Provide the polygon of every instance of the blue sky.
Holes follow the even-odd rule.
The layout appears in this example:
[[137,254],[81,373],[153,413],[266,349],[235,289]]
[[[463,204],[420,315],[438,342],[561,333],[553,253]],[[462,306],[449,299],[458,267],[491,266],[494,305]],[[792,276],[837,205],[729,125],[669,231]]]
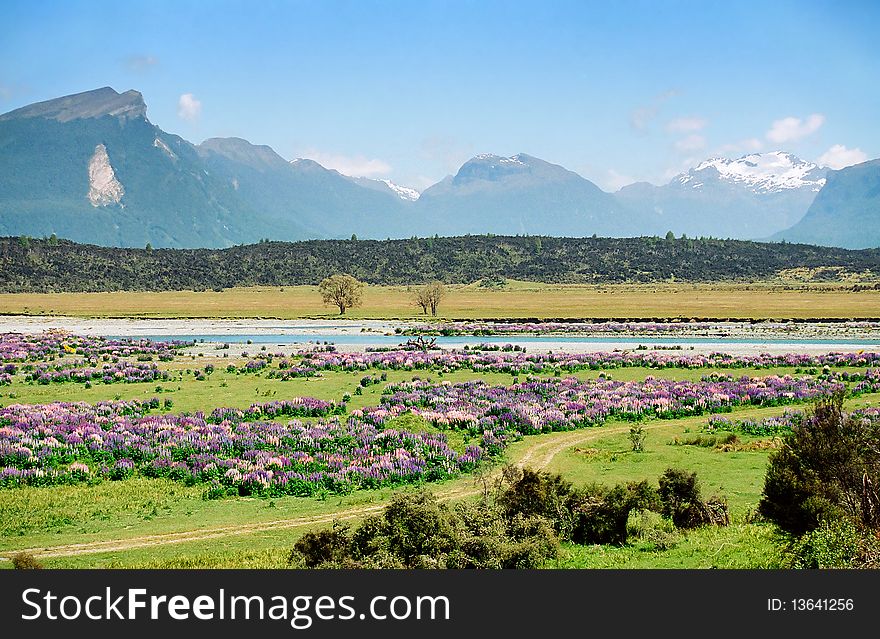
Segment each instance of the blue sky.
[[347,173],[387,178],[419,189],[439,180],[478,153],[526,153],[571,168],[610,191],[636,179],[658,183],[712,155],[736,157],[752,151],[782,149],[835,167],[880,156],[880,37],[880,1],[621,1],[617,2],[333,1],[242,2],[210,1],[42,2],[6,0],[0,6],[0,113],[37,101],[108,85],[120,91],[133,88],[143,92],[152,122],[197,143],[213,136],[236,136],[271,146],[285,158],[310,157]]

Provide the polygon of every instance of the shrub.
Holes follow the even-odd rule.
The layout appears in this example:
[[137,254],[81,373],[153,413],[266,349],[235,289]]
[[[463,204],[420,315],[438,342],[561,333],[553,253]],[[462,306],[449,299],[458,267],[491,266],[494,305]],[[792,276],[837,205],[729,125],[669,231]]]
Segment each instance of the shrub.
[[535,526],[534,534],[514,542],[508,542],[502,545],[500,550],[501,568],[508,569],[531,569],[538,568],[544,564],[547,559],[554,558],[558,555],[559,541],[548,521],[538,518],[534,518],[530,520]]
[[511,520],[516,514],[531,517],[541,516],[553,522],[555,530],[565,538],[572,525],[572,516],[571,499],[573,495],[572,485],[559,475],[552,475],[546,472],[539,473],[525,468],[517,478],[515,469],[507,468],[506,473],[510,486],[499,495],[498,502],[506,517]]
[[571,541],[580,544],[610,544],[621,545],[627,542],[627,523],[631,510],[656,510],[660,507],[656,489],[646,481],[618,485],[608,490],[595,486],[584,489],[574,500],[575,519],[571,532]]
[[457,504],[455,508],[459,542],[457,548],[445,557],[445,567],[458,569],[467,568],[497,569],[508,568],[539,568],[547,558],[555,557],[558,549],[558,539],[549,521],[540,517],[527,518],[519,515],[510,521],[505,519],[501,510],[496,505],[485,502]]
[[435,558],[448,552],[455,547],[455,533],[447,507],[439,503],[433,495],[425,490],[412,494],[396,494],[384,513],[385,526],[384,533],[388,540],[388,548],[391,553],[399,557],[409,567],[417,567],[431,562],[431,558]]
[[792,544],[790,563],[792,568],[848,568],[853,566],[860,552],[861,538],[855,526],[848,518],[822,521],[817,528],[805,534]]
[[13,568],[18,570],[37,569],[43,569],[44,566],[30,553],[22,552],[14,554],[11,558]]
[[849,517],[857,528],[880,531],[880,448],[876,445],[880,437],[880,420],[854,417],[843,412],[843,393],[838,393],[818,401],[807,419],[784,440],[782,448],[771,456],[759,508],[759,513],[788,533],[799,536],[818,528],[822,521],[844,517]]
[[639,424],[631,427],[629,433],[629,438],[631,442],[633,452],[643,452],[644,442],[647,434],[643,427]]
[[560,538],[581,544],[625,544],[630,534],[660,550],[672,547],[678,539],[672,521],[657,514],[665,508],[686,514],[685,521],[691,525],[696,518],[690,511],[697,508],[700,523],[727,523],[727,505],[721,500],[700,501],[696,476],[671,469],[660,479],[665,491],[663,496],[647,481],[621,484],[610,489],[596,485],[577,490],[560,476],[507,466],[493,493],[486,482],[482,501],[459,503],[452,507],[439,503],[434,495],[426,491],[397,493],[381,515],[368,516],[354,531],[337,522],[331,529],[305,534],[295,545],[288,562],[295,566],[331,568],[477,568],[488,569],[515,568],[539,568],[558,555]]
[[663,515],[670,518],[677,528],[695,528],[708,522],[708,515],[700,498],[700,490],[696,473],[670,468],[659,478],[659,496]]
[[657,550],[667,550],[673,548],[678,543],[679,535],[672,521],[658,513],[647,509],[633,509],[629,514],[626,525],[627,538],[641,541],[651,545]]
[[290,564],[308,567],[411,568],[538,568],[548,559],[556,556],[559,541],[550,521],[542,517],[529,517],[518,514],[508,520],[500,508],[486,502],[459,504],[451,508],[438,502],[431,493],[421,492],[396,494],[382,514],[368,517],[351,533],[348,527],[337,523],[330,529],[306,534],[295,545],[289,559]]
[[291,560],[298,554],[303,560],[306,566],[310,568],[320,567],[329,564],[337,564],[351,558],[352,541],[349,534],[349,527],[339,522],[334,522],[332,527],[328,529],[306,533],[294,546],[294,551],[291,555]]

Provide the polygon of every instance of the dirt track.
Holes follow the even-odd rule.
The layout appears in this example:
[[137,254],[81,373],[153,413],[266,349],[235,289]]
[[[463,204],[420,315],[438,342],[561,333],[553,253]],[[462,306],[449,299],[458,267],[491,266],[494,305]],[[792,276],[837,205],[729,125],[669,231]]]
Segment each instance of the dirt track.
[[[203,541],[231,536],[275,530],[303,527],[329,523],[335,520],[349,520],[380,512],[387,505],[387,501],[364,506],[360,506],[325,514],[237,525],[224,526],[120,539],[24,549],[4,552],[4,559],[18,552],[25,552],[41,557],[58,557],[122,551],[161,545]],[[568,448],[581,443],[628,431],[630,426],[598,427],[532,437],[532,442],[515,463],[519,466],[540,469],[546,468],[557,454]],[[481,487],[459,483],[455,486],[440,489],[434,492],[440,499],[447,500],[461,498],[479,494]],[[661,427],[662,423],[647,425],[647,429]]]

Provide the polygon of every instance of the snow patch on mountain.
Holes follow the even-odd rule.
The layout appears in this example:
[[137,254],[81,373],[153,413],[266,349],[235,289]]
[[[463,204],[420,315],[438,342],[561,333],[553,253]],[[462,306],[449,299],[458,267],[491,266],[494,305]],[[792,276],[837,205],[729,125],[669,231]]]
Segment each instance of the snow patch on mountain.
[[382,179],[381,181],[401,199],[408,201],[414,201],[418,200],[420,196],[420,192],[415,189],[396,184],[386,179]]
[[122,184],[117,179],[115,173],[110,163],[105,144],[98,144],[89,162],[88,169],[90,187],[88,194],[88,199],[94,207],[120,204],[125,191]]
[[514,165],[520,165],[525,166],[525,162],[522,161],[520,154],[509,157],[504,157],[489,153],[481,154],[474,157],[471,161],[491,161],[499,163],[497,164]]
[[742,185],[756,193],[770,193],[793,189],[807,188],[815,192],[819,191],[825,183],[824,171],[816,164],[804,161],[788,153],[777,151],[772,152],[750,154],[734,160],[723,158],[713,158],[705,161],[686,173],[680,175],[675,179],[682,185],[687,185],[695,189],[703,188],[707,178],[715,171],[721,180]]
[[159,138],[156,138],[154,141],[153,146],[163,151],[172,159],[177,159],[176,155],[166,143]]

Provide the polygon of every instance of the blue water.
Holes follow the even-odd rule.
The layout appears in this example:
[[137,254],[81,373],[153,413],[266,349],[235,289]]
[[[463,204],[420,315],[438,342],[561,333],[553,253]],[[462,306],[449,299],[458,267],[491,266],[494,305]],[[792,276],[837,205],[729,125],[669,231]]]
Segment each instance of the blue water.
[[[589,343],[664,345],[689,345],[719,343],[732,344],[790,344],[794,346],[815,345],[879,346],[880,339],[781,339],[705,337],[639,337],[599,336],[595,337],[577,336],[544,336],[525,335],[521,336],[437,336],[437,345],[452,345],[490,343],[500,344]],[[181,340],[202,342],[239,344],[244,343],[284,345],[288,344],[329,343],[341,345],[370,345],[393,346],[404,343],[410,338],[406,336],[366,333],[338,335],[291,334],[268,334],[260,335],[238,334],[216,335],[180,335],[164,334],[133,336],[112,336],[117,338],[130,337],[161,341]]]

